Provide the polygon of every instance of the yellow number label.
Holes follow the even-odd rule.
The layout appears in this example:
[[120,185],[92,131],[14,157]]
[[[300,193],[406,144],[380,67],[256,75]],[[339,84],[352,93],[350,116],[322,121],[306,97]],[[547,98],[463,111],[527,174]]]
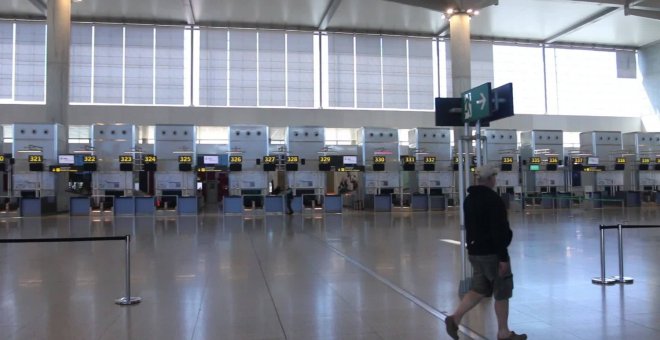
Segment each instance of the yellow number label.
[[373,162],[376,164],[382,164],[386,163],[386,157],[382,156],[374,156],[373,158]]
[[28,162],[31,163],[42,163],[43,161],[43,156],[39,155],[30,155],[28,158]]
[[435,157],[425,157],[424,159],[424,163],[427,164],[435,164],[437,160],[437,158]]
[[322,164],[329,164],[331,161],[331,157],[327,156],[320,156],[319,158],[319,162]]
[[504,164],[513,164],[513,157],[502,157],[501,163],[502,162]]
[[97,160],[96,156],[90,155],[88,155],[83,157],[83,162],[86,163],[95,163]]
[[624,164],[626,163],[626,159],[623,157],[617,157],[616,160],[616,164]]
[[190,156],[179,156],[179,163],[183,163],[188,164],[192,163],[192,157]]
[[230,163],[234,164],[238,164],[242,163],[242,156],[230,156]]
[[650,158],[641,158],[640,161],[641,164],[650,164]]
[[144,162],[147,163],[156,163],[157,161],[157,157],[153,155],[148,155],[144,156]]
[[548,159],[548,163],[551,164],[558,164],[558,157],[549,157]]
[[263,158],[263,162],[266,164],[272,164],[276,163],[276,157],[274,156],[264,156]]
[[287,163],[292,164],[297,164],[299,161],[299,157],[297,156],[287,156]]
[[122,163],[132,163],[133,161],[133,157],[131,156],[119,156],[119,162]]
[[0,155],[0,162],[5,162],[5,156],[4,155]]
[[577,158],[573,158],[573,164],[582,164],[584,161],[585,160],[581,157],[575,157]]

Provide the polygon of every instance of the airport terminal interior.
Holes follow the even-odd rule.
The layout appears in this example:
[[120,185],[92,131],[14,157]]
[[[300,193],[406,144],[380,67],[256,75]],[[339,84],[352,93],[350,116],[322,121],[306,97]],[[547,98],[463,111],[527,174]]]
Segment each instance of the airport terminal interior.
[[[660,339],[660,2],[655,0],[70,0],[9,0],[0,2],[0,339],[450,339],[444,324],[468,290],[474,274],[467,252],[463,201],[484,165],[498,171],[493,189],[505,206],[514,238],[508,249],[514,280],[508,328],[531,339]],[[487,297],[461,320],[459,339],[499,339],[492,297]]]

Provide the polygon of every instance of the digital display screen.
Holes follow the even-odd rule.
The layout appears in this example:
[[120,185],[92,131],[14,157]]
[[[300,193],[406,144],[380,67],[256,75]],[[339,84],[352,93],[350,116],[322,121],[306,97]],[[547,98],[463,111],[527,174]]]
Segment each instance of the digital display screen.
[[376,164],[385,164],[386,162],[386,157],[384,156],[374,156],[373,159],[373,163]]
[[75,159],[74,155],[58,155],[58,164],[67,165],[71,165],[75,163]]
[[300,162],[299,156],[287,156],[286,162],[289,164],[296,164]]
[[437,160],[437,158],[435,157],[424,157],[424,164],[435,164]]
[[133,162],[133,156],[119,156],[119,163],[122,164],[132,164]]
[[581,157],[574,157],[576,158],[572,158],[572,163],[576,165],[578,165],[584,163],[584,159]]
[[343,164],[357,164],[357,156],[343,156]]
[[554,157],[549,157],[548,159],[548,163],[551,164],[558,164],[559,162],[558,157],[556,157],[552,156]]
[[263,163],[266,164],[275,164],[277,159],[275,156],[264,156],[263,159]]
[[626,159],[623,157],[617,157],[616,160],[616,164],[624,164],[626,163]]
[[0,155],[0,163],[3,162],[5,162],[5,156],[4,155]]
[[144,163],[156,163],[157,161],[157,157],[154,155],[145,155],[143,159]]
[[650,164],[650,158],[640,158],[640,164]]
[[31,163],[43,163],[43,156],[41,155],[29,155],[28,158],[28,162]]
[[530,160],[530,164],[540,164],[541,162],[541,158],[539,157],[531,157]]
[[[206,155],[203,157],[203,161],[204,165],[217,165],[219,162],[219,156],[215,155]],[[230,156],[228,161],[232,164],[238,164],[242,163],[242,156]]]
[[588,157],[587,160],[587,165],[598,165],[599,163],[599,158],[597,157]]
[[85,155],[83,158],[83,162],[86,163],[96,163],[97,161],[97,160],[96,156],[92,155]]
[[319,163],[322,164],[330,164],[331,160],[331,157],[329,156],[320,156],[319,159]]
[[501,160],[502,164],[513,164],[513,157],[502,157]]
[[534,165],[530,165],[529,168],[530,171],[539,171],[540,169],[540,165],[538,164],[532,164]]
[[178,157],[178,162],[184,164],[192,164],[193,161],[192,156],[186,155],[182,155]]
[[404,164],[415,164],[416,162],[416,158],[412,156],[402,156],[402,160]]

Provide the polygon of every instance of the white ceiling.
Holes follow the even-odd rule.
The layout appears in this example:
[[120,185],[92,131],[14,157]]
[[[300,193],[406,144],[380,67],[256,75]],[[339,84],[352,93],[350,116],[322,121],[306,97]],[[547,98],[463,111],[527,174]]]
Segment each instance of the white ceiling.
[[[75,20],[175,24],[190,24],[215,26],[264,27],[318,30],[327,11],[327,31],[351,31],[377,33],[394,33],[420,35],[436,35],[447,27],[447,21],[440,12],[395,2],[399,1],[424,4],[427,0],[416,2],[408,0],[165,0],[84,0],[80,3],[73,3],[72,15]],[[542,42],[559,34],[555,42],[634,47],[639,47],[660,41],[660,20],[624,15],[623,0],[499,0],[499,5],[482,9],[481,14],[472,19],[472,36]],[[46,0],[0,0],[0,18],[44,18],[45,14],[38,4],[45,4]],[[660,18],[660,0],[645,0],[636,7]],[[601,16],[604,10],[611,12]]]

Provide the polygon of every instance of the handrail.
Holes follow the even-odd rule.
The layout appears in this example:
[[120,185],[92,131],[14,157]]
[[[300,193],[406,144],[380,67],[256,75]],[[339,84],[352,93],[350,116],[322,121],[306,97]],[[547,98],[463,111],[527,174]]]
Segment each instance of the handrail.
[[[617,283],[630,284],[635,280],[633,278],[624,276],[623,255],[623,229],[638,229],[642,228],[646,229],[651,228],[660,228],[660,225],[625,225],[620,224],[616,225],[599,225],[600,233],[600,249],[601,271],[601,276],[592,278],[592,283],[597,284],[605,285]],[[618,229],[618,246],[619,268],[619,275],[607,278],[605,276],[605,243],[604,232],[609,229]]]
[[31,238],[9,239],[0,239],[0,244],[5,243],[43,243],[66,242],[112,241],[125,241],[126,255],[126,267],[125,282],[126,294],[125,296],[115,300],[115,303],[119,305],[131,305],[140,303],[142,299],[139,297],[135,297],[131,296],[130,289],[130,235],[121,236],[90,237],[62,238]]

